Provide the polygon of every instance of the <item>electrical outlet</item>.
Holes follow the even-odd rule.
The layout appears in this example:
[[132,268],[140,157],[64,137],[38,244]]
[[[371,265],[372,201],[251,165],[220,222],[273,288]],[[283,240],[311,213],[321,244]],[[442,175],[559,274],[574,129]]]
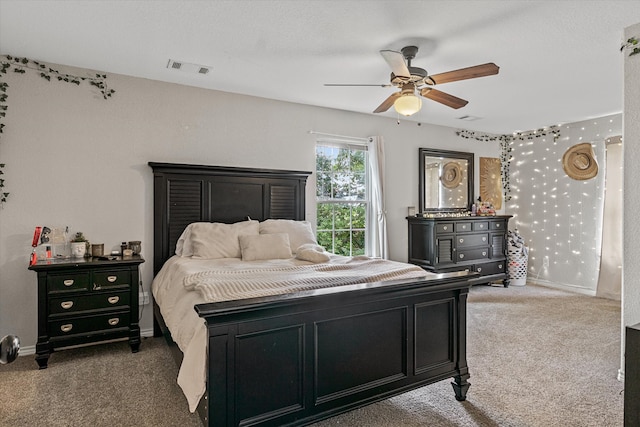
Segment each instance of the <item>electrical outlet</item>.
[[548,256],[544,256],[543,261],[543,267],[549,267],[549,258]]
[[146,291],[144,291],[139,293],[139,305],[146,305],[150,303],[149,293]]

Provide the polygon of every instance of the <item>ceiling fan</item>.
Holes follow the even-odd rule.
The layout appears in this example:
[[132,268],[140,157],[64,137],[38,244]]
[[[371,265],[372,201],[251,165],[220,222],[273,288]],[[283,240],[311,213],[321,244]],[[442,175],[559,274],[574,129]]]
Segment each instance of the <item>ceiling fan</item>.
[[392,94],[375,109],[374,113],[385,112],[393,105],[397,112],[406,116],[414,114],[420,110],[422,103],[421,99],[416,95],[416,89],[422,97],[430,99],[452,108],[457,109],[465,106],[468,101],[435,89],[435,85],[451,82],[481,77],[498,74],[499,68],[495,63],[489,63],[451,71],[433,75],[429,75],[423,68],[413,67],[411,63],[418,51],[418,46],[406,46],[399,52],[391,50],[381,50],[380,53],[392,69],[390,84],[325,84],[325,86],[363,86],[396,87],[401,90]]

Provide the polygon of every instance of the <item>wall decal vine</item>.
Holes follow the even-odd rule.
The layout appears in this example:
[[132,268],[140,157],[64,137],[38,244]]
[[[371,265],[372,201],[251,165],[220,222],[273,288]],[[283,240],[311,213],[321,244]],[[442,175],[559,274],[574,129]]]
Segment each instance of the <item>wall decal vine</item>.
[[472,131],[464,130],[456,131],[456,135],[466,139],[474,139],[479,141],[488,142],[498,141],[501,153],[500,155],[503,195],[506,203],[512,199],[511,193],[510,176],[510,164],[513,158],[512,154],[512,146],[513,142],[518,140],[523,141],[531,141],[549,135],[553,136],[553,141],[557,141],[560,137],[560,130],[557,125],[552,127],[523,132],[519,132],[509,135],[502,135],[478,133]]
[[637,37],[631,37],[624,43],[622,45],[620,49],[621,52],[625,50],[630,50],[629,56],[632,56],[640,53],[640,43]]
[[[96,74],[93,76],[79,76],[63,73],[50,67],[44,63],[26,58],[14,57],[5,55],[3,60],[0,60],[0,139],[4,131],[5,124],[3,123],[8,110],[8,105],[7,101],[8,97],[7,90],[9,86],[7,82],[2,80],[3,76],[12,71],[16,74],[24,74],[29,70],[36,72],[39,76],[47,81],[56,80],[62,82],[79,85],[83,82],[86,82],[93,87],[97,88],[100,93],[105,100],[111,97],[116,91],[109,88],[106,81],[108,75],[104,74]],[[3,177],[5,164],[0,162],[0,205],[4,205],[10,193],[5,191],[5,181]]]

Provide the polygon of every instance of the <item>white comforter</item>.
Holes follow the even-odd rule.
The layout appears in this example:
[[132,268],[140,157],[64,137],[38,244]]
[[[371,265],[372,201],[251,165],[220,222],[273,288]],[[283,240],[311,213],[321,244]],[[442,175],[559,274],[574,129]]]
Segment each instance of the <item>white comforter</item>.
[[[195,313],[194,306],[200,303],[288,293],[305,289],[315,289],[337,285],[336,277],[341,275],[350,277],[344,284],[422,277],[430,275],[419,267],[397,262],[361,257],[352,258],[332,255],[329,263],[315,264],[294,258],[262,261],[243,261],[238,258],[230,258],[210,260],[196,259],[174,256],[168,260],[153,281],[152,292],[173,338],[183,353],[184,357],[178,376],[178,383],[186,396],[191,413],[195,411],[206,386],[206,353],[207,334],[204,321]],[[284,282],[285,274],[292,274],[293,281],[288,284]],[[252,276],[259,279],[248,284]]]

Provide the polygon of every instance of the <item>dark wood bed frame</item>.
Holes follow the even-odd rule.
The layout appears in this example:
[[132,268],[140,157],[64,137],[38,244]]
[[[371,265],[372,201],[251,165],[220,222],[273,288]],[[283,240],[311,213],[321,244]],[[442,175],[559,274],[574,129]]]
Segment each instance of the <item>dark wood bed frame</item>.
[[[466,359],[466,301],[471,281],[477,273],[455,272],[417,280],[371,283],[232,302],[200,304],[193,308],[206,322],[208,333],[207,390],[197,410],[206,426],[263,426],[304,425],[451,377],[456,399],[465,400],[469,376]],[[154,276],[174,252],[177,239],[188,224],[195,221],[235,222],[250,218],[260,220],[271,218],[302,220],[305,215],[305,188],[308,172],[158,163],[150,162],[154,175]],[[178,363],[183,356],[171,339],[158,308],[154,302],[155,335],[165,334]]]

